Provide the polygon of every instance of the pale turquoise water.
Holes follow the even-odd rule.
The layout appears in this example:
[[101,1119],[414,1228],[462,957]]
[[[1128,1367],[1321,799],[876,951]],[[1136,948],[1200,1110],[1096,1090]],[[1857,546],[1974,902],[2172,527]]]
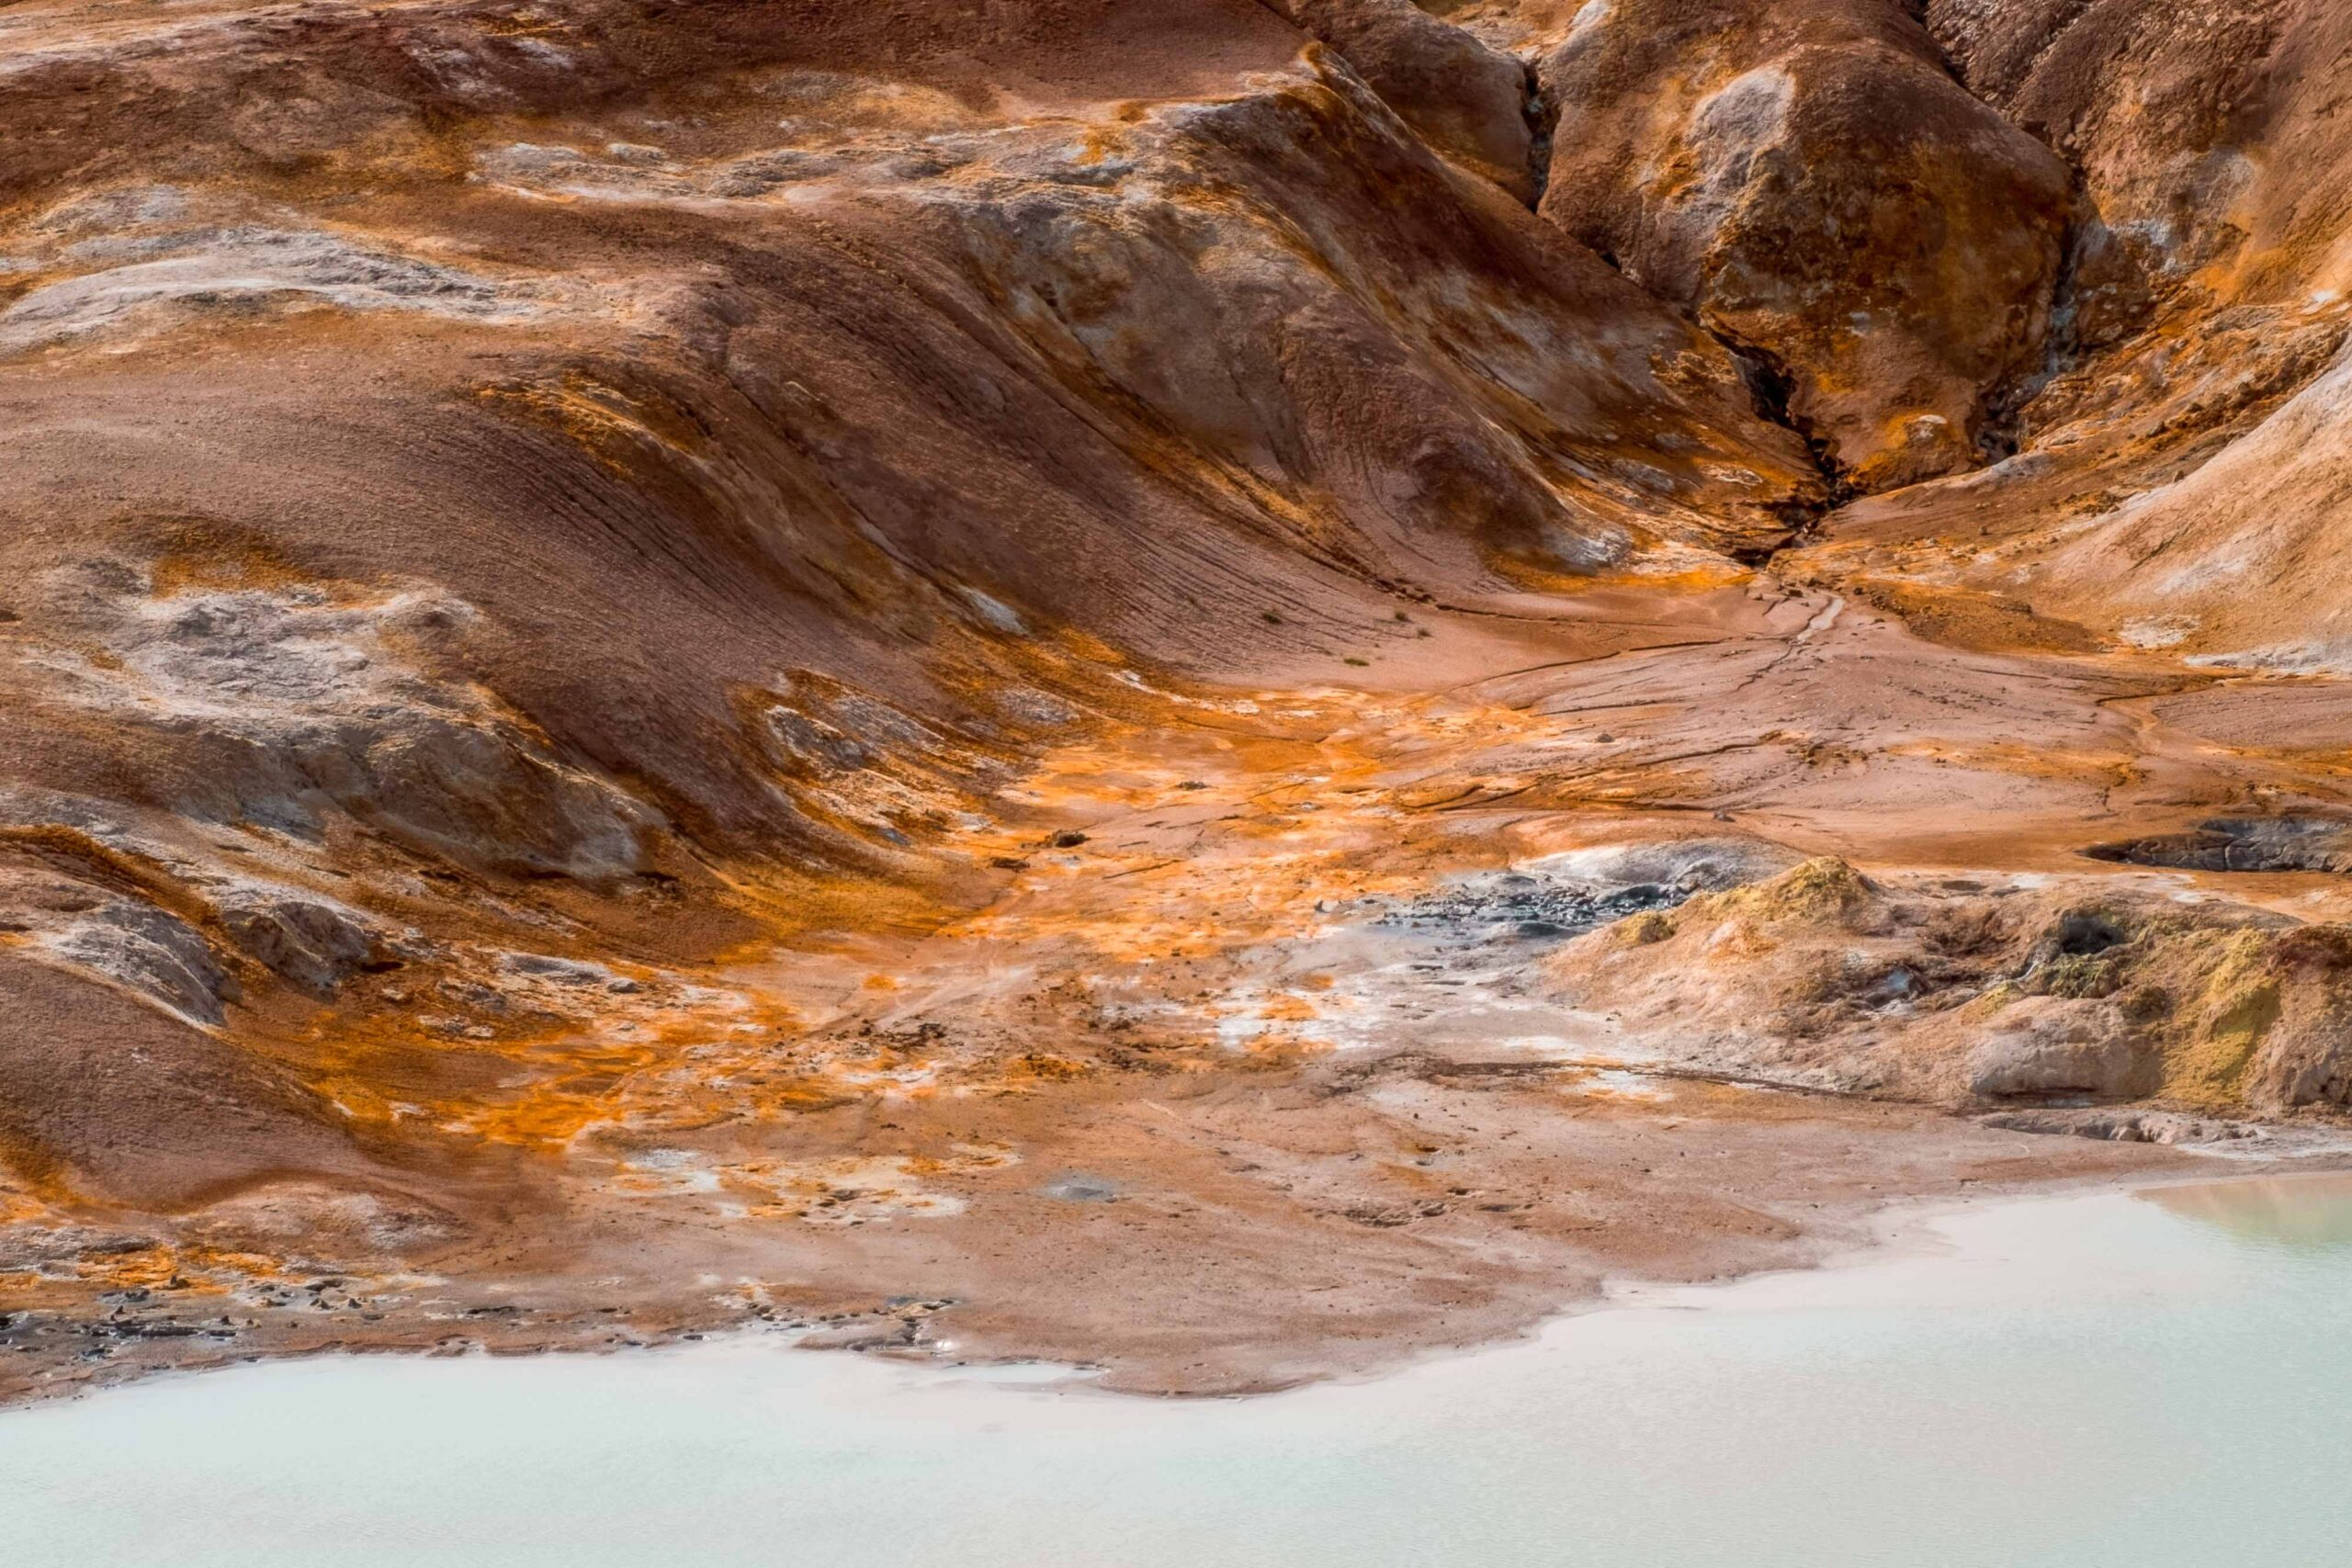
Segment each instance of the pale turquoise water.
[[1938,1223],[1929,1248],[1815,1274],[1777,1277],[1557,1323],[1536,1342],[1430,1362],[1385,1380],[1250,1401],[1152,1402],[1040,1389],[744,1341],[616,1359],[316,1361],[160,1381],[0,1418],[0,1562],[28,1568],[182,1564],[593,1568],[722,1565],[1195,1568],[1568,1564],[1599,1568],[2322,1568],[2352,1562],[2352,1181],[2314,1179],[1984,1206]]

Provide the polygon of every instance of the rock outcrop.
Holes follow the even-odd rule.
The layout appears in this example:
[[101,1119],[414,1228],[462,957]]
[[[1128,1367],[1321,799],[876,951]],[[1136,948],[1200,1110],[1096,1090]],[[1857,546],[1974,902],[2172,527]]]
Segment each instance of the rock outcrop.
[[1645,1054],[1682,1067],[1754,1076],[1819,1089],[1972,1102],[2160,1100],[2224,1114],[2352,1105],[2352,936],[2343,925],[2304,925],[2256,907],[2215,901],[2181,905],[2136,888],[2106,890],[2075,879],[2052,886],[1864,877],[1843,862],[1824,857],[1746,886],[1696,897],[1675,910],[1637,915],[1566,947],[1552,964],[1581,1007],[1609,1010]]
[[2040,367],[2064,250],[2070,200],[2068,170],[2052,152],[1953,82],[1925,29],[1895,0],[1615,0],[1589,7],[1539,67],[1557,122],[1542,212],[1752,356],[1759,383],[1855,491],[1888,490],[1975,465],[1986,440],[1989,406],[2016,380]]
[[2301,0],[2199,7],[2117,0],[2063,6],[2030,0],[1937,0],[1926,16],[1970,89],[2076,165],[2080,201],[2050,370],[2013,412],[2018,454],[1991,471],[1857,504],[1828,525],[1817,568],[1849,583],[1897,581],[2000,592],[2055,617],[2098,628],[2109,645],[2230,670],[2344,669],[2349,599],[2322,563],[2340,550],[2346,460],[2339,414],[2352,258],[2341,216],[2352,196],[2352,138],[2336,112],[2352,18],[2341,6]]

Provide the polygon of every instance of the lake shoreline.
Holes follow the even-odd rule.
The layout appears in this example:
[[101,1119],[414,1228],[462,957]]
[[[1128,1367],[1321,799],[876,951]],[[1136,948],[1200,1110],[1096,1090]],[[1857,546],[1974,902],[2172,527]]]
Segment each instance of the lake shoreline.
[[2064,1170],[1997,1182],[1858,1199],[1819,1212],[1803,1233],[1799,1260],[1736,1267],[1704,1279],[1674,1279],[1627,1271],[1574,1282],[1580,1292],[1501,1332],[1456,1342],[1432,1338],[1385,1348],[1308,1375],[1208,1388],[1159,1387],[1114,1378],[1101,1360],[1021,1353],[944,1353],[931,1341],[876,1337],[871,1314],[833,1322],[788,1318],[681,1322],[665,1329],[639,1329],[628,1343],[594,1342],[591,1324],[576,1337],[503,1338],[491,1329],[459,1346],[426,1344],[403,1337],[408,1325],[389,1325],[382,1337],[242,1353],[216,1360],[183,1359],[116,1376],[70,1382],[0,1398],[0,1421],[17,1413],[149,1383],[277,1364],[352,1357],[429,1359],[628,1357],[673,1352],[698,1344],[776,1338],[797,1349],[836,1352],[922,1369],[973,1371],[1046,1366],[1068,1369],[1064,1391],[1145,1400],[1256,1400],[1316,1387],[1374,1384],[1430,1364],[1487,1354],[1539,1339],[1559,1323],[1598,1314],[1668,1304],[1702,1306],[1710,1294],[1772,1279],[1796,1279],[1934,1253],[1939,1222],[1987,1208],[2222,1183],[2257,1177],[2288,1179],[2352,1172],[2352,1147],[2267,1155],[2236,1151],[2219,1154],[2189,1147],[2158,1168]]

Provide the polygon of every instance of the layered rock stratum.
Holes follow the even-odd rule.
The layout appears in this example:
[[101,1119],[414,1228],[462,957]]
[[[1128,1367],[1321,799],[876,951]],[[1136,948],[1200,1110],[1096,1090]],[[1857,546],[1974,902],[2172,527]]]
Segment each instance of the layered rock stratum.
[[15,0],[0,11],[0,1398],[173,1366],[326,1348],[603,1348],[761,1319],[903,1355],[1062,1357],[1137,1389],[1261,1388],[1518,1329],[1623,1272],[1688,1279],[1817,1257],[1883,1198],[2166,1167],[2188,1145],[2325,1150],[2352,1096],[2351,609],[2343,581],[2352,14],[2317,0],[1003,0],[990,4]]

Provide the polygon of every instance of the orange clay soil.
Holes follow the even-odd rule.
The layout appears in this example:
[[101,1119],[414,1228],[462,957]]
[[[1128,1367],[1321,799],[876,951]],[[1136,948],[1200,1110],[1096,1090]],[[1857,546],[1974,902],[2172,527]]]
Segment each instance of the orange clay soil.
[[14,1402],[160,1369],[328,1348],[604,1348],[764,1320],[891,1354],[1075,1360],[1136,1391],[1261,1390],[1519,1332],[1623,1275],[1690,1280],[1817,1260],[1890,1200],[2181,1173],[2214,1151],[2328,1159],[2352,1089],[2352,685],[2337,632],[2344,253],[2321,210],[2352,168],[2332,119],[2343,21],[2318,0],[2256,4],[2234,31],[2126,0],[1557,6],[1540,0],[1046,0],[876,8],[849,0],[214,5],[19,0],[0,20],[0,1393]]

